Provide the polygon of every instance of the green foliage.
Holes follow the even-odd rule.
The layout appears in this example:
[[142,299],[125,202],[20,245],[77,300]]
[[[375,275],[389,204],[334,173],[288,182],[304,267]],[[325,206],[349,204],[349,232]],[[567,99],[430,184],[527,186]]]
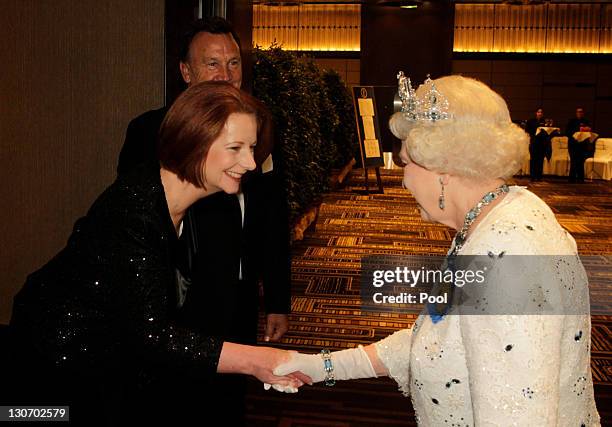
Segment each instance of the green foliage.
[[336,141],[336,145],[337,150],[336,157],[336,161],[332,167],[342,167],[348,163],[356,154],[359,147],[354,114],[354,109],[351,95],[347,89],[339,74],[334,70],[325,70],[323,74],[323,79],[326,85],[330,100],[334,103],[334,108],[342,125],[335,128],[334,136],[330,140]]
[[[308,208],[319,201],[323,193],[329,190],[329,178],[332,167],[342,166],[353,156],[347,157],[349,152],[353,154],[356,145],[351,97],[337,73],[327,71],[323,73],[309,57],[299,57],[294,53],[282,50],[279,46],[273,45],[269,50],[255,49],[255,58],[253,94],[267,105],[271,112],[275,123],[276,142],[281,149],[282,162],[275,158],[275,167],[280,169],[285,178],[290,218],[292,223]],[[350,109],[350,118],[347,113]]]

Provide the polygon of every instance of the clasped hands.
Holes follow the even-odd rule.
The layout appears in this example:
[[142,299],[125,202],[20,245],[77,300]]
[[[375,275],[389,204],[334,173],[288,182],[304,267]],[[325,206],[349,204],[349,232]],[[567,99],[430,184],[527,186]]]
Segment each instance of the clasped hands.
[[321,354],[304,354],[293,351],[286,352],[276,361],[280,362],[272,369],[272,375],[276,378],[283,378],[285,381],[269,381],[263,380],[265,390],[272,388],[278,391],[290,393],[296,393],[299,387],[306,383],[311,385],[316,382],[320,382],[331,378],[338,380],[378,377],[370,358],[375,358],[374,363],[378,365],[377,357],[372,355],[369,348],[367,352],[363,347],[359,347],[331,353],[331,371],[325,369],[325,364]]

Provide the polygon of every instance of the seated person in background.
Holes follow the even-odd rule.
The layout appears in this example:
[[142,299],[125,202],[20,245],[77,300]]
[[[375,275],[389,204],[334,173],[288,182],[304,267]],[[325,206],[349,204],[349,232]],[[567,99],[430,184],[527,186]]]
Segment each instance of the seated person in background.
[[546,123],[544,117],[543,109],[539,107],[536,111],[535,116],[527,120],[525,128],[530,137],[529,149],[530,157],[530,173],[531,181],[541,181],[543,174],[543,162],[546,155],[547,144],[550,143],[550,138],[546,132],[541,132],[536,135],[538,127],[543,127]]
[[[206,334],[177,322],[177,269],[181,262],[179,238],[185,212],[196,201],[222,191],[232,195],[239,191],[241,176],[256,167],[253,152],[261,119],[260,102],[226,82],[207,82],[190,86],[173,104],[161,125],[158,150],[159,161],[151,160],[120,176],[94,203],[85,217],[78,220],[65,248],[43,267],[29,276],[23,288],[16,296],[10,325],[15,342],[13,346],[17,381],[11,392],[14,403],[70,405],[71,422],[76,425],[140,425],[155,419],[165,425],[192,425],[182,422],[184,397],[179,378],[200,382],[197,398],[204,404],[214,389],[206,391],[210,380],[220,372],[252,375],[263,381],[294,387],[300,383],[295,377],[274,376],[272,370],[277,364],[288,359],[288,351],[236,344],[214,335]],[[172,376],[178,388],[160,394],[159,381]]]
[[583,131],[590,132],[590,121],[585,117],[583,108],[578,107],[575,112],[576,117],[569,120],[567,125],[565,134],[568,138],[568,148],[570,160],[569,183],[580,183],[584,182],[584,164],[586,159],[585,144],[574,139],[573,135],[577,132]]
[[[479,255],[496,268],[510,262],[511,269],[506,276],[494,274],[481,285],[472,284],[470,290],[486,296],[487,304],[522,301],[534,310],[526,313],[523,304],[513,305],[519,312],[471,313],[454,298],[443,313],[428,306],[412,326],[369,346],[320,355],[291,354],[291,361],[273,370],[277,375],[300,371],[317,381],[372,377],[385,374],[394,377],[404,395],[411,396],[419,426],[465,425],[472,426],[600,426],[600,420],[595,404],[590,362],[590,326],[588,280],[572,236],[560,226],[551,210],[539,197],[522,187],[505,184],[520,167],[527,153],[528,135],[512,122],[505,101],[483,83],[469,78],[449,75],[423,85],[415,92],[418,100],[447,99],[448,115],[441,114],[440,109],[428,108],[410,116],[404,108],[390,119],[393,134],[403,141],[401,156],[405,163],[403,183],[419,204],[423,220],[444,224],[457,230],[447,256],[448,265]],[[551,299],[557,314],[545,314],[538,305],[545,298]],[[457,286],[456,293],[467,292]]]

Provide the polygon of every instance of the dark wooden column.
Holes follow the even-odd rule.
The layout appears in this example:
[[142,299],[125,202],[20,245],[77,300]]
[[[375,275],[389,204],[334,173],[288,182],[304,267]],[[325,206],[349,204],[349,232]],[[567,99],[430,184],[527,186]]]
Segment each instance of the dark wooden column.
[[166,57],[165,95],[166,105],[170,105],[179,94],[184,90],[186,86],[182,79],[179,69],[179,55],[181,40],[184,33],[189,23],[198,18],[199,0],[165,0],[165,59]]
[[242,88],[250,92],[252,84],[252,70],[253,66],[252,43],[253,19],[253,8],[252,1],[244,0],[236,0],[232,1],[227,1],[227,14],[226,18],[233,26],[240,40],[243,66],[243,79]]
[[454,21],[454,8],[452,2],[444,0],[426,1],[417,9],[407,9],[378,5],[376,0],[370,0],[362,6],[361,53],[361,84],[366,85],[397,85],[396,75],[399,70],[403,70],[416,84],[420,84],[429,73],[434,78],[451,73],[452,65],[453,31]]

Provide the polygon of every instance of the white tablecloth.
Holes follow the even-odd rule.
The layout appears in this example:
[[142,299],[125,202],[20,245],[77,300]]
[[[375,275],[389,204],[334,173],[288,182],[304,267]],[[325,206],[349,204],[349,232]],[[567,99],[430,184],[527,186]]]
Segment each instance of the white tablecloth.
[[560,132],[560,129],[557,127],[538,127],[536,130],[536,135],[540,134],[541,132],[545,132],[549,135],[553,134],[555,132]]
[[598,134],[591,132],[577,132],[572,135],[575,140],[579,142],[582,142],[588,139],[591,143],[592,142],[598,137]]

